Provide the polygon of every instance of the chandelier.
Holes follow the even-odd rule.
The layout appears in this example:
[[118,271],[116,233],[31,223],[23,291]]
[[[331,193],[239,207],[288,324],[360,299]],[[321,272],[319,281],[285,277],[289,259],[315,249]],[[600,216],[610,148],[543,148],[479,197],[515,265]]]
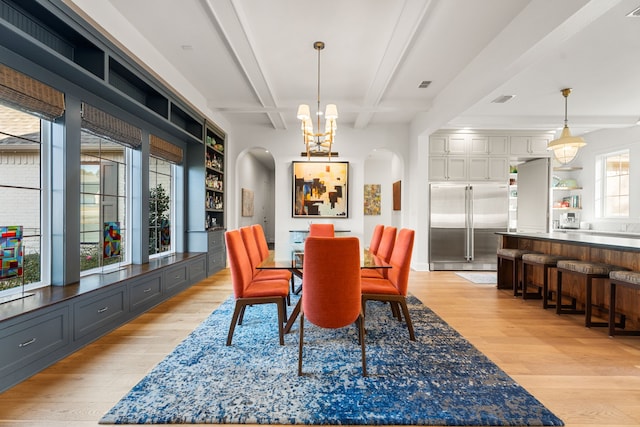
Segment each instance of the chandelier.
[[338,116],[336,104],[327,104],[325,112],[325,123],[324,132],[321,131],[320,122],[320,117],[322,113],[320,109],[320,51],[324,49],[325,45],[323,41],[317,41],[312,45],[318,52],[318,69],[317,92],[317,108],[316,112],[317,122],[317,132],[314,131],[310,113],[309,105],[305,104],[301,104],[298,108],[297,117],[301,122],[301,127],[304,143],[306,147],[306,152],[307,160],[312,155],[327,156],[331,159],[332,151],[332,147],[337,126],[337,121]]
[[565,99],[565,111],[564,126],[560,138],[552,141],[548,144],[547,149],[553,151],[555,157],[560,163],[564,165],[572,161],[576,156],[579,149],[580,148],[586,145],[586,143],[582,137],[573,137],[567,124],[567,98],[571,92],[571,88],[564,88],[561,92]]

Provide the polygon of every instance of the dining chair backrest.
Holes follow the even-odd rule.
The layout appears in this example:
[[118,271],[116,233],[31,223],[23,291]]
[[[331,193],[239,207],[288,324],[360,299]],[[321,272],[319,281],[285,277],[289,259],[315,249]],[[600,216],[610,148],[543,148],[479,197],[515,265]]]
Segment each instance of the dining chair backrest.
[[240,231],[242,238],[244,244],[251,264],[252,269],[256,269],[262,260],[262,258],[256,241],[254,232],[251,227],[241,227]]
[[384,228],[379,247],[377,251],[376,255],[386,262],[389,262],[393,251],[396,239],[397,228],[392,226],[388,226]]
[[253,271],[241,234],[240,230],[230,230],[225,233],[225,240],[232,280],[234,296],[237,298],[242,298],[244,294],[244,290],[252,280],[253,276]]
[[251,227],[254,233],[255,239],[258,245],[258,246],[262,260],[263,260],[269,256],[269,249],[265,233],[263,227],[259,224],[253,224]]
[[389,263],[391,267],[388,272],[388,279],[398,290],[401,295],[407,296],[408,284],[415,231],[410,229],[403,228],[399,231]]
[[335,235],[334,224],[320,224],[312,223],[309,227],[309,236],[320,237],[334,237]]
[[369,250],[372,254],[376,255],[378,251],[381,241],[384,229],[384,224],[377,224],[374,228],[372,236],[370,242],[369,246]]
[[355,237],[328,238],[324,237],[308,237],[305,242],[305,247],[302,301],[302,308],[306,319],[318,326],[325,328],[338,328],[352,324],[356,321],[361,312],[360,250],[359,245],[359,239]]

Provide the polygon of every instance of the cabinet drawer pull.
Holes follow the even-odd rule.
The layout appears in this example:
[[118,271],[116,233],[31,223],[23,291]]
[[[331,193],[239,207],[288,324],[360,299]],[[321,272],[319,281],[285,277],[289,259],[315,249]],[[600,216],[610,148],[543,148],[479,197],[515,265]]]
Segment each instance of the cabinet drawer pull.
[[150,288],[146,288],[148,289],[144,289],[143,293],[148,293],[152,291],[152,289]]
[[108,306],[97,310],[98,313],[102,313],[106,312],[109,308]]
[[34,343],[36,340],[35,336],[34,338],[33,338],[29,340],[19,344],[18,347],[20,348],[25,347],[29,345]]
[[179,274],[175,276],[174,279],[180,279],[181,277]]

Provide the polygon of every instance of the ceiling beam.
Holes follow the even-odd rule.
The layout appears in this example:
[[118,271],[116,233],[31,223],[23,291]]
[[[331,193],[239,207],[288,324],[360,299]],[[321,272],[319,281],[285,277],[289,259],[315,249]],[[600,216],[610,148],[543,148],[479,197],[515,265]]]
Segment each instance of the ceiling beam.
[[419,0],[406,0],[395,26],[370,86],[364,98],[363,105],[368,111],[359,113],[354,123],[354,128],[359,129],[365,128],[371,120],[396,71],[410,48],[421,27],[434,0],[427,1]]
[[277,104],[257,58],[253,47],[246,31],[242,23],[242,18],[233,0],[201,0],[204,7],[211,17],[212,22],[227,46],[230,52],[235,59],[239,68],[243,71],[246,80],[252,89],[258,101],[267,111],[266,113],[274,128],[280,130],[286,129],[286,123],[282,114],[277,111]]

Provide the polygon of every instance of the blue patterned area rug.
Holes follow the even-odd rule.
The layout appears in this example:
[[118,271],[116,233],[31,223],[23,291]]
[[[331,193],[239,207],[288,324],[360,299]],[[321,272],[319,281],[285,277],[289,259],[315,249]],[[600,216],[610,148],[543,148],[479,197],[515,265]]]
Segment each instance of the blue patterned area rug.
[[406,326],[391,317],[389,305],[374,302],[367,305],[366,342],[368,377],[361,377],[360,347],[357,342],[357,330],[354,326],[336,330],[319,329],[306,322],[302,377],[297,377],[298,343],[298,322],[285,338],[285,346],[278,345],[276,309],[274,305],[260,305],[247,308],[243,325],[236,328],[232,346],[226,347],[225,342],[233,307],[232,298],[225,302],[100,420],[101,424],[172,423],[408,425],[543,425],[556,426],[565,424],[416,298],[409,297],[409,307],[414,323],[417,342],[409,341]]

